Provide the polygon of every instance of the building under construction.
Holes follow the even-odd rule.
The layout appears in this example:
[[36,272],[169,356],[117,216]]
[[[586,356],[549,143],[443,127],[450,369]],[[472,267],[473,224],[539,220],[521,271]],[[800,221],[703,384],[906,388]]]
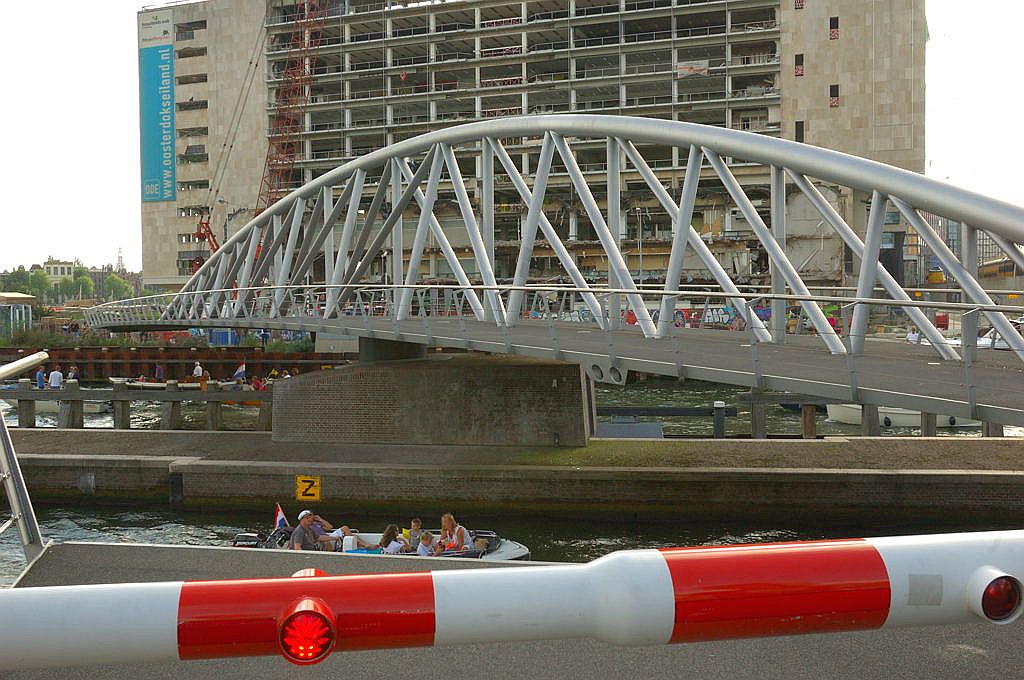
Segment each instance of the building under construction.
[[[722,126],[802,141],[922,172],[924,168],[924,0],[849,2],[838,0],[570,0],[407,2],[360,4],[339,1],[209,0],[160,6],[139,12],[143,254],[146,284],[177,289],[216,246],[284,192],[368,151],[433,130],[489,117],[578,112],[652,117]],[[736,280],[767,282],[767,260],[725,191],[702,181],[693,223]],[[795,200],[789,207],[787,250],[805,280],[836,286],[855,276],[853,257],[810,207]],[[635,279],[657,281],[664,276],[673,224],[645,190],[630,194],[627,181],[619,236]],[[606,264],[596,253],[594,232],[564,173],[550,178],[545,210],[584,272],[596,281],[605,278]],[[495,186],[496,273],[500,278],[512,272],[525,206],[509,187]],[[686,150],[649,146],[643,151],[665,184],[678,190],[685,170]],[[851,226],[864,230],[869,196],[825,186],[825,193]],[[906,228],[893,210],[882,260],[898,279],[902,277]],[[738,162],[732,169],[756,202],[763,186],[764,218],[768,221],[768,168]],[[536,165],[540,139],[501,140],[527,173]],[[578,159],[584,172],[598,184],[605,170],[605,149],[579,146]],[[531,275],[543,280],[560,274],[556,259],[538,242]],[[451,275],[442,256],[426,251],[423,275],[437,280]],[[462,222],[455,201],[442,190],[436,210],[440,221]],[[404,220],[409,244],[416,220]],[[695,267],[686,277],[699,281],[704,273]]]

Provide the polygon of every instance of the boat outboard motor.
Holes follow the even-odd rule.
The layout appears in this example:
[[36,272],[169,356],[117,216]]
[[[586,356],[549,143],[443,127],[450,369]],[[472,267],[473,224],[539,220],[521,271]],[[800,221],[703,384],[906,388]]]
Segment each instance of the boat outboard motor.
[[292,527],[279,527],[272,532],[263,542],[261,547],[271,549],[282,549],[287,548],[293,529]]
[[247,533],[237,533],[234,539],[233,547],[253,548],[257,548],[261,547],[261,537],[256,533],[245,532]]

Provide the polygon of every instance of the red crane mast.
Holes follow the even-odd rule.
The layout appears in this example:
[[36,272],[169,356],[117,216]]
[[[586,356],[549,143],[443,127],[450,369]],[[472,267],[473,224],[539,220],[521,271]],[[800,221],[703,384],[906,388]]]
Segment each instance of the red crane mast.
[[304,130],[304,119],[310,96],[310,87],[315,66],[314,50],[322,43],[324,24],[327,18],[327,3],[321,0],[301,0],[295,4],[296,15],[286,47],[288,51],[274,103],[274,112],[270,118],[268,151],[254,214],[258,215],[291,187],[295,161],[302,156],[302,142],[299,134]]

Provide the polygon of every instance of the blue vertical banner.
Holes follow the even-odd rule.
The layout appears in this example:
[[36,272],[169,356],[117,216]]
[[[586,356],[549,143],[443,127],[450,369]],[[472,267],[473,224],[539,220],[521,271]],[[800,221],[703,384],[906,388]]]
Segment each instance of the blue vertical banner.
[[176,198],[174,102],[174,60],[172,38],[172,10],[159,10],[139,14],[139,85],[140,107],[140,147],[142,198],[143,202],[172,201]]

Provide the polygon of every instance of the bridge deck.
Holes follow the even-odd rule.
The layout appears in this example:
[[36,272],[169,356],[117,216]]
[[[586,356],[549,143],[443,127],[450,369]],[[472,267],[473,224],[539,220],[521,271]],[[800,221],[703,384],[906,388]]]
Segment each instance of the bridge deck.
[[[605,333],[592,326],[570,323],[525,322],[509,331],[507,341],[503,330],[492,324],[468,320],[431,320],[429,344],[502,352],[511,348],[516,354],[560,358],[587,366],[598,365],[607,376],[609,365],[663,375],[674,375],[752,387],[760,387],[879,405],[896,406],[961,417],[976,417],[998,423],[1024,425],[1024,392],[1020,389],[1024,368],[1013,353],[994,350],[981,350],[973,372],[979,412],[972,414],[963,363],[939,360],[930,347],[891,341],[870,341],[865,355],[851,357],[830,354],[814,336],[788,336],[784,345],[760,344],[756,347],[757,369],[748,336],[742,332],[678,329],[676,341],[646,339],[637,329],[629,328]],[[348,321],[345,328],[351,334],[393,339],[398,335],[404,341],[427,342],[427,331],[418,319],[396,323],[384,318]]]
[[[746,332],[700,329],[673,329],[674,339],[647,339],[634,326],[604,333],[594,324],[552,321],[523,321],[509,330],[468,317],[427,317],[398,322],[389,318],[356,316],[327,319],[293,316],[264,319],[151,320],[109,325],[113,329],[157,329],[191,327],[267,328],[330,332],[439,346],[566,360],[590,368],[597,366],[606,377],[614,367],[622,376],[629,370],[795,393],[852,402],[899,407],[1024,427],[1024,366],[1011,351],[982,349],[968,374],[962,362],[942,361],[930,347],[889,340],[868,340],[865,354],[854,357],[830,354],[815,335],[787,335],[785,344],[760,343],[753,349]],[[972,408],[971,381],[977,407]]]

